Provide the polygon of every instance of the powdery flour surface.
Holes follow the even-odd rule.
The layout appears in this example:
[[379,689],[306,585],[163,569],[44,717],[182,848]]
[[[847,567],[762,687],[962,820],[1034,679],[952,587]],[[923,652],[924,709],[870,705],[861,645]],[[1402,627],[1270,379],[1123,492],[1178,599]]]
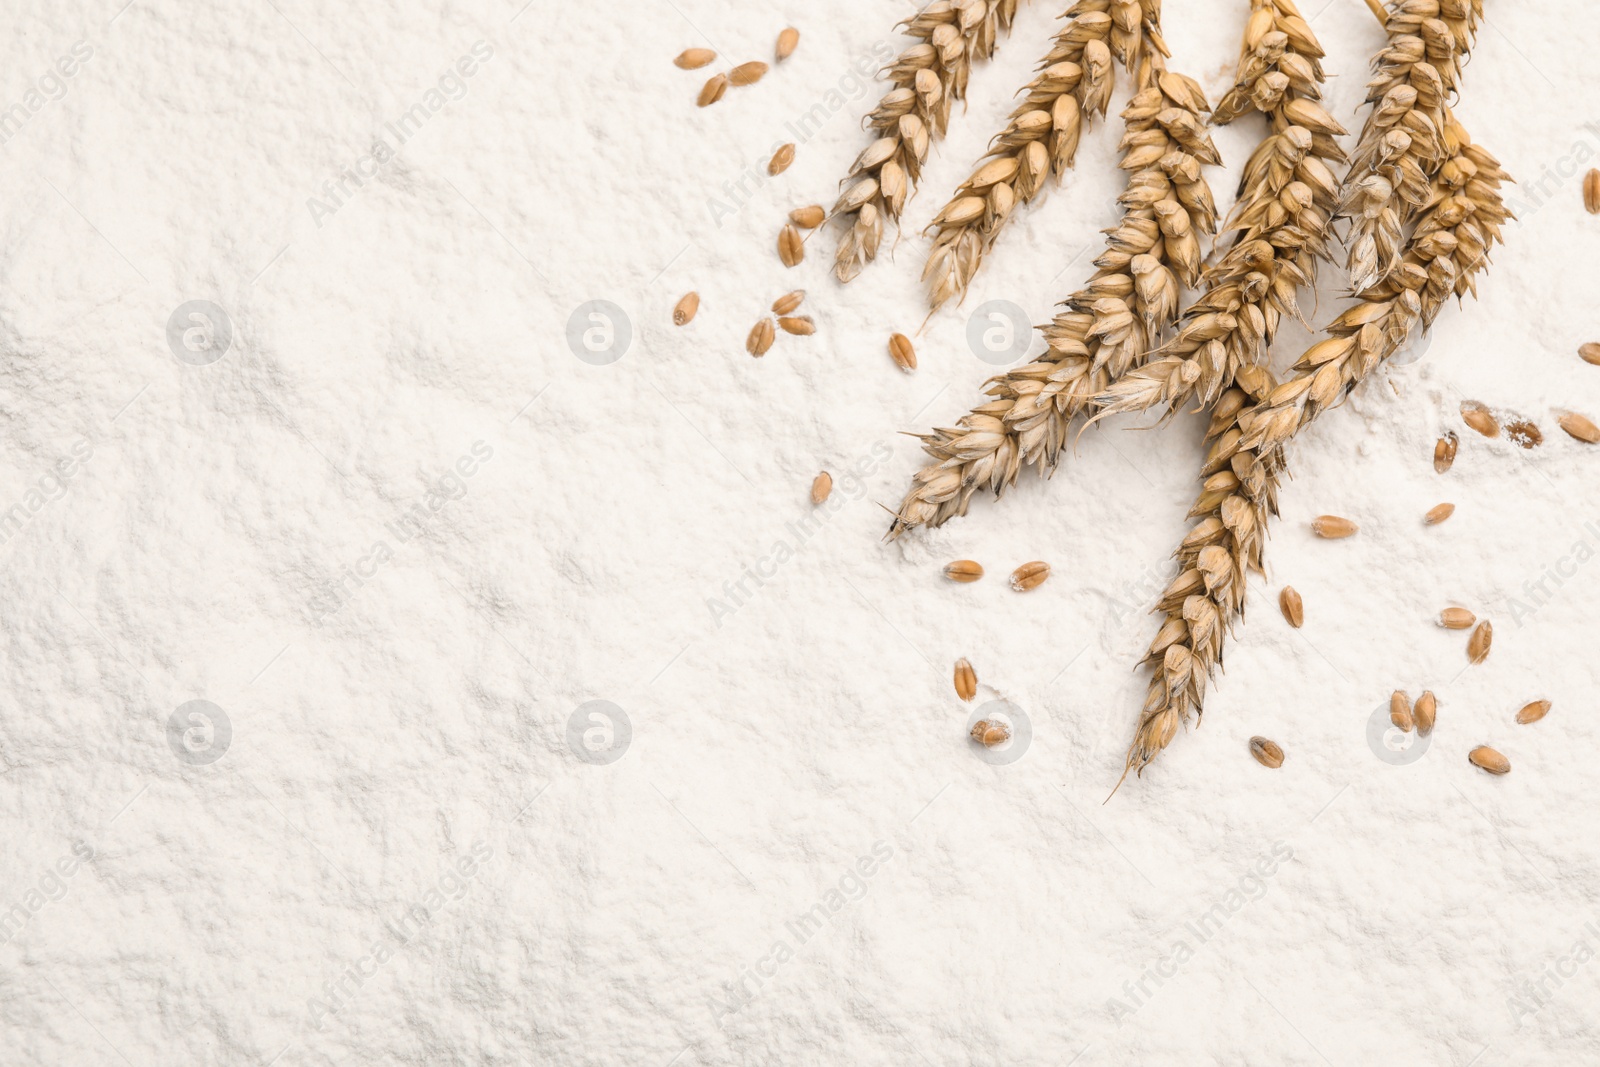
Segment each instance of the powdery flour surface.
[[[846,289],[828,275],[834,236],[819,232],[799,268],[782,267],[773,240],[790,207],[826,201],[865,139],[858,125],[904,2],[378,3],[15,0],[1,41],[0,250],[4,679],[0,708],[0,1062],[7,1064],[1438,1064],[1567,1064],[1599,1061],[1600,860],[1593,831],[1600,453],[1556,428],[1564,409],[1600,417],[1600,372],[1575,356],[1595,334],[1597,222],[1581,211],[1580,176],[1600,147],[1587,102],[1600,18],[1579,2],[1490,7],[1458,111],[1516,178],[1513,224],[1476,301],[1444,313],[1418,361],[1383,371],[1297,443],[1268,562],[1198,727],[1108,803],[1146,686],[1137,666],[1199,468],[1199,418],[1151,431],[1120,421],[1087,435],[1051,482],[1035,477],[945,528],[882,544],[887,514],[920,461],[912,431],[960,417],[991,372],[966,342],[971,310],[1004,299],[1038,323],[1087,276],[1118,188],[1115,120],[1086,140],[1076,173],[1011,224],[965,305],[921,325],[921,230],[999,125],[1051,32],[1053,5],[1029,5],[937,149],[896,248]],[[1230,81],[1247,4],[1167,0],[1172,61],[1217,99]],[[1378,26],[1359,0],[1305,9],[1329,52],[1330,109],[1353,129]],[[1439,694],[1439,724],[1422,759],[1397,766],[1368,747],[1368,721],[1395,688]],[[989,764],[964,737],[975,707],[1003,697],[1032,724],[1021,759]],[[819,329],[751,360],[743,337],[774,297],[801,286]],[[793,59],[703,111],[693,100],[706,75],[769,51],[786,24],[803,34]],[[1545,442],[1530,451],[1464,429],[1463,399],[1536,422]],[[1454,603],[1494,620],[1494,651],[1480,667],[1433,617]],[[1229,168],[1211,179],[1226,207],[1260,120],[1217,134]],[[915,334],[920,369],[902,375],[884,351],[891,330]],[[1035,558],[1054,564],[1051,580],[1021,596],[1003,575]],[[1307,524],[1327,512],[1361,523],[1351,541],[1315,541]],[[1509,756],[1512,774],[1491,779],[1464,758],[1480,742]],[[1305,628],[1289,630],[1274,605],[1286,582],[1305,597]],[[1433,473],[1432,442],[1448,428],[1463,435],[1453,471]],[[949,682],[958,656],[975,664],[981,692],[963,706]],[[684,73],[669,60],[689,45],[718,49],[718,66]],[[983,562],[989,577],[963,587],[938,575],[956,557]],[[799,144],[794,166],[768,181],[763,162],[785,140]],[[1256,733],[1284,746],[1281,771],[1249,759]],[[674,329],[670,309],[691,288],[703,299],[694,323]],[[1554,707],[1538,725],[1514,725],[1516,708],[1542,697]],[[822,510],[806,494],[822,468],[837,486]],[[1332,270],[1313,321],[1339,307]],[[1458,510],[1433,529],[1420,516],[1443,500]]]

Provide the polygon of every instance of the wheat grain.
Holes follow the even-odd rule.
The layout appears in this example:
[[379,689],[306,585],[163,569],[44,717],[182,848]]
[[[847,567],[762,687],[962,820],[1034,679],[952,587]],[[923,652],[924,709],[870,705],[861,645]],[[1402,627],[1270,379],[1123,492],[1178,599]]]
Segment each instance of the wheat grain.
[[1426,525],[1436,525],[1445,521],[1453,515],[1456,506],[1451,503],[1441,503],[1429,510],[1423,518]]
[[775,47],[775,60],[781,62],[793,54],[798,44],[800,35],[798,30],[792,27],[787,27],[779,33]]
[[1445,131],[1448,99],[1458,91],[1461,65],[1470,51],[1482,11],[1482,0],[1402,0],[1392,5],[1384,26],[1389,45],[1375,58],[1366,101],[1373,106],[1363,125],[1344,183],[1339,213],[1350,220],[1348,266],[1353,290],[1365,290],[1385,279],[1400,263],[1404,229],[1425,209],[1431,193],[1432,179],[1446,156]]
[[792,268],[804,260],[804,244],[798,229],[792,224],[786,224],[780,231],[777,244],[780,259],[786,267]]
[[961,700],[970,702],[975,696],[977,683],[975,672],[967,658],[957,659],[954,669],[953,679],[954,687],[958,696]]
[[1507,438],[1524,449],[1531,449],[1542,443],[1543,439],[1542,432],[1535,423],[1520,419],[1509,423],[1504,426]]
[[1591,214],[1600,213],[1600,170],[1592,168],[1585,174],[1582,185],[1583,202],[1587,211]]
[[983,719],[975,722],[968,735],[975,741],[989,747],[1001,744],[1010,739],[1011,735],[1010,727],[1006,723],[996,720]]
[[1469,638],[1467,649],[1467,653],[1470,663],[1477,664],[1483,662],[1487,657],[1490,651],[1493,637],[1493,626],[1489,620],[1482,620],[1475,628]]
[[697,106],[704,108],[714,103],[722,98],[728,87],[728,79],[726,75],[720,73],[715,75],[704,84],[697,98]]
[[672,62],[681,69],[690,70],[704,67],[715,59],[716,53],[710,49],[700,48],[689,48],[680,53]]
[[815,334],[815,324],[809,316],[780,316],[777,320],[777,325],[787,333],[799,336],[809,336]]
[[1359,531],[1359,526],[1351,520],[1342,517],[1330,515],[1324,515],[1316,518],[1311,524],[1312,532],[1317,536],[1324,539],[1342,539],[1350,537]]
[[813,229],[822,224],[826,218],[826,211],[819,205],[810,205],[792,210],[788,217],[793,224],[802,229]]
[[796,147],[793,143],[785,143],[776,150],[768,163],[767,170],[769,176],[775,176],[782,173],[790,167],[795,159]]
[[1419,735],[1425,736],[1431,734],[1437,720],[1437,699],[1431,690],[1425,690],[1418,698],[1412,712],[1412,717]]
[[1404,732],[1409,732],[1413,729],[1414,725],[1410,699],[1405,692],[1397,690],[1391,695],[1390,704],[1390,717],[1392,725]]
[[1253,736],[1249,742],[1249,749],[1253,757],[1264,766],[1273,769],[1280,768],[1284,761],[1284,754],[1282,748],[1275,742],[1260,736]]
[[1435,446],[1433,464],[1437,473],[1445,473],[1451,468],[1457,455],[1458,445],[1458,438],[1454,432],[1447,432],[1444,436],[1438,439]]
[[1438,621],[1439,625],[1444,628],[1461,630],[1470,628],[1476,623],[1476,616],[1470,610],[1459,607],[1448,607],[1441,610]]
[[[1146,44],[1144,13],[1139,0],[1080,0],[1063,15],[1066,22],[1037,68],[1041,73],[1017,95],[1026,94],[973,172],[932,220],[935,237],[922,275],[933,309],[964,293],[1015,207],[1037,198],[1052,175],[1058,180],[1072,165],[1082,135],[1097,116],[1104,117],[1114,81],[1113,56],[1134,71]],[[1150,43],[1164,50],[1157,36]]]
[[1030,591],[1038,587],[1050,576],[1051,570],[1050,565],[1042,561],[1033,561],[1019,566],[1010,577],[1010,584],[1013,590],[1020,592]]
[[1282,614],[1292,627],[1298,629],[1303,626],[1304,617],[1303,602],[1300,594],[1292,586],[1285,586],[1280,593],[1279,604]]
[[805,297],[805,290],[797,289],[785,294],[774,301],[771,306],[771,310],[777,315],[788,315],[798,309]]
[[1469,762],[1493,775],[1504,775],[1510,771],[1510,764],[1507,758],[1496,750],[1487,746],[1478,746],[1469,753]]
[[1548,700],[1537,700],[1527,704],[1520,709],[1516,716],[1516,722],[1520,724],[1531,724],[1544,718],[1552,706],[1552,702]]
[[1600,366],[1600,343],[1589,342],[1581,345],[1578,351],[1581,359],[1588,364],[1593,365]]
[[826,470],[816,474],[810,489],[810,499],[814,505],[820,505],[826,501],[830,495],[833,487],[833,481],[831,475]]
[[984,573],[983,567],[975,561],[967,560],[956,560],[944,566],[943,572],[947,578],[957,582],[966,583],[974,582],[980,579]]
[[1215,210],[1200,165],[1218,158],[1203,128],[1204,94],[1193,80],[1167,71],[1159,51],[1146,49],[1139,69],[1138,90],[1122,113],[1125,125],[1123,168],[1129,172],[1122,222],[1108,231],[1107,246],[1087,287],[1070,296],[1051,324],[1041,328],[1050,348],[1033,362],[991,379],[984,390],[994,399],[973,409],[956,424],[919,436],[932,461],[918,472],[891,525],[890,537],[922,524],[937,526],[967,510],[972,494],[985,487],[1000,496],[1027,462],[1049,471],[1058,461],[1074,421],[1110,381],[1146,359],[1152,342],[1177,316],[1180,286],[1194,283],[1200,267],[1200,236],[1215,228]]
[[894,85],[869,115],[866,123],[876,138],[854,162],[831,214],[847,227],[837,250],[834,270],[840,281],[849,282],[878,254],[885,221],[897,221],[919,178],[932,142],[945,134],[952,102],[964,99],[972,65],[992,55],[999,34],[1010,29],[1020,0],[935,0],[901,25],[905,33],[919,40],[880,72]]
[[758,61],[751,61],[738,65],[728,72],[729,83],[733,86],[738,87],[748,86],[760,80],[769,69],[766,63]]
[[1501,429],[1498,421],[1485,406],[1474,402],[1464,402],[1461,406],[1460,412],[1463,420],[1468,426],[1483,436],[1490,438],[1497,437]]
[[888,351],[896,365],[903,371],[910,373],[916,370],[918,365],[914,347],[910,339],[903,334],[897,332],[892,334],[888,343]]
[[1431,325],[1451,297],[1475,291],[1475,280],[1509,216],[1498,189],[1507,176],[1491,155],[1471,142],[1464,128],[1447,114],[1444,129],[1445,156],[1430,187],[1426,206],[1388,279],[1366,290],[1328,328],[1329,338],[1310,347],[1280,384],[1263,371],[1258,381],[1244,378],[1218,400],[1206,435],[1211,444],[1201,475],[1207,480],[1225,472],[1237,487],[1219,495],[1207,489],[1190,515],[1197,520],[1177,552],[1179,573],[1156,606],[1165,619],[1145,658],[1153,677],[1124,769],[1141,771],[1173,740],[1181,723],[1202,714],[1206,683],[1220,662],[1226,632],[1243,611],[1248,571],[1261,572],[1265,530],[1277,510],[1278,485],[1286,469],[1285,446],[1298,432],[1343,399],[1382,362]]
[[673,324],[680,326],[685,325],[692,321],[698,310],[700,299],[697,292],[691,291],[680,298],[673,310]]
[[1570,436],[1580,441],[1591,444],[1600,443],[1600,428],[1592,421],[1583,415],[1571,412],[1561,414],[1558,418],[1558,422],[1562,429]]
[[762,318],[752,328],[747,337],[747,352],[754,357],[762,357],[771,347],[775,338],[774,323],[771,318]]

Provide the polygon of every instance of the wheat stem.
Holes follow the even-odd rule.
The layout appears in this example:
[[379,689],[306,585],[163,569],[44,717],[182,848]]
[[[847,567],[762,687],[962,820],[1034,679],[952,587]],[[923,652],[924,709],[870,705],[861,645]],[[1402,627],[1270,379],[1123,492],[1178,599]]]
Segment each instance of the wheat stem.
[[835,274],[842,282],[851,280],[875,257],[882,240],[885,218],[897,221],[915,185],[932,142],[945,134],[952,101],[964,99],[972,65],[992,55],[999,34],[1010,29],[1020,0],[934,0],[902,24],[905,33],[919,41],[901,52],[881,73],[894,85],[868,117],[868,128],[878,136],[855,160],[831,215],[848,225],[836,253]]
[[1388,15],[1380,0],[1365,0],[1367,5],[1382,26],[1387,24]]
[[1441,125],[1441,159],[1418,220],[1387,280],[1366,290],[1327,330],[1328,337],[1307,350],[1281,385],[1264,375],[1254,389],[1232,388],[1216,404],[1207,436],[1211,444],[1202,473],[1204,490],[1189,515],[1197,519],[1177,552],[1180,572],[1155,608],[1164,620],[1145,658],[1154,674],[1124,770],[1141,771],[1173,740],[1180,724],[1202,714],[1206,682],[1222,661],[1225,633],[1244,613],[1247,572],[1262,572],[1263,543],[1286,465],[1285,446],[1321,413],[1337,405],[1381,363],[1434,321],[1449,297],[1475,293],[1476,279],[1509,216],[1498,189],[1508,178],[1492,155],[1474,144],[1446,108]]

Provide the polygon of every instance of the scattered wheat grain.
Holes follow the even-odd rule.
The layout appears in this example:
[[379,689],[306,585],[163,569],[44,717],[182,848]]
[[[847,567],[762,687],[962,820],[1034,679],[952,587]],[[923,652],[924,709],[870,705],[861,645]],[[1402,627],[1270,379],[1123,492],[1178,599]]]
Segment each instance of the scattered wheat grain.
[[1530,724],[1545,718],[1553,703],[1548,700],[1538,700],[1527,704],[1519,710],[1516,716],[1516,722],[1520,724]]
[[821,224],[826,218],[826,211],[819,205],[809,205],[792,210],[789,214],[790,221],[802,229],[813,229]]
[[699,305],[700,299],[697,292],[692,291],[685,294],[674,307],[673,314],[673,324],[680,326],[688,324],[696,315]]
[[1409,696],[1403,691],[1397,690],[1391,695],[1390,708],[1390,716],[1392,725],[1404,732],[1410,732],[1413,728],[1414,724],[1411,711],[1411,702]]
[[1303,602],[1300,594],[1291,586],[1285,586],[1280,593],[1279,601],[1280,609],[1286,620],[1295,628],[1301,628],[1303,624]]
[[726,92],[729,83],[726,75],[719,73],[710,78],[701,89],[697,101],[698,106],[704,108],[720,100]]
[[1462,404],[1460,409],[1463,420],[1470,427],[1485,437],[1493,438],[1499,434],[1500,427],[1496,419],[1483,405],[1472,402],[1467,402]]
[[700,48],[689,48],[680,53],[673,61],[675,65],[681,69],[689,70],[701,68],[707,65],[715,59],[716,53],[710,49]]
[[731,85],[738,87],[748,86],[760,80],[769,69],[766,63],[758,61],[752,61],[737,65],[728,74],[728,79]]
[[1476,621],[1476,616],[1470,610],[1459,607],[1447,607],[1440,612],[1439,619],[1439,626],[1449,629],[1464,630],[1472,627]]
[[767,169],[769,176],[775,176],[785,171],[794,162],[796,147],[793,143],[786,143],[778,148],[769,161]]
[[1455,508],[1454,503],[1441,503],[1429,510],[1425,516],[1425,524],[1430,525],[1437,525],[1448,519],[1453,515]]
[[778,239],[778,250],[781,260],[786,267],[794,267],[804,260],[804,244],[798,229],[792,224],[786,224],[780,232]]
[[791,335],[808,336],[815,333],[815,326],[813,320],[808,316],[782,316],[777,319],[779,327]]
[[947,564],[943,569],[944,575],[951,580],[963,583],[970,583],[978,580],[985,574],[982,566],[973,560],[958,560]]
[[970,731],[969,736],[975,741],[989,747],[1001,744],[1010,739],[1011,733],[1009,726],[1002,721],[982,719],[975,723]]
[[1469,753],[1469,762],[1493,775],[1504,775],[1510,771],[1510,763],[1506,757],[1494,749],[1487,746],[1478,746]]
[[1454,432],[1447,432],[1445,436],[1438,439],[1435,446],[1433,463],[1437,473],[1446,473],[1451,467],[1456,457],[1458,446],[1458,438]]
[[1284,761],[1284,754],[1282,748],[1275,742],[1262,736],[1253,736],[1249,742],[1249,749],[1253,757],[1264,766],[1275,769],[1281,767]]
[[956,693],[962,701],[970,701],[975,697],[977,681],[974,669],[966,658],[960,658],[955,663],[953,680]]
[[915,351],[911,341],[903,334],[897,332],[891,335],[888,346],[890,355],[896,364],[904,371],[909,373],[917,369],[917,361]]
[[774,324],[772,318],[768,317],[758,321],[747,336],[747,350],[751,356],[762,357],[772,346],[775,336]]
[[788,315],[797,309],[803,301],[805,296],[805,290],[797,289],[785,294],[773,302],[770,309],[778,315]]
[[1583,415],[1571,412],[1561,414],[1558,420],[1561,427],[1568,435],[1578,440],[1591,444],[1600,443],[1600,428],[1592,421]]
[[1048,563],[1041,561],[1033,561],[1019,566],[1012,574],[1010,578],[1011,587],[1018,592],[1030,591],[1043,583],[1050,575],[1051,568]]
[[1316,536],[1326,539],[1341,539],[1350,537],[1357,533],[1359,529],[1358,525],[1352,521],[1342,517],[1330,515],[1323,515],[1313,520],[1311,527]]
[[1514,443],[1525,449],[1532,449],[1543,442],[1543,435],[1537,425],[1529,421],[1520,419],[1505,425],[1506,436]]
[[1412,717],[1419,735],[1430,735],[1435,726],[1437,714],[1437,699],[1431,690],[1425,690],[1418,698],[1412,712]]
[[775,48],[775,57],[778,62],[785,60],[795,51],[799,40],[799,31],[792,27],[787,27],[781,31],[778,36]]
[[1585,208],[1591,214],[1600,213],[1600,170],[1592,169],[1585,174],[1582,190]]
[[1483,662],[1487,657],[1491,648],[1493,633],[1492,623],[1488,620],[1483,620],[1477,626],[1469,638],[1468,647],[1468,655],[1470,662],[1477,664]]
[[1594,365],[1600,365],[1600,343],[1589,342],[1581,345],[1578,351],[1581,359],[1587,363]]
[[810,495],[811,500],[814,505],[820,505],[826,501],[831,493],[833,485],[833,481],[830,474],[825,470],[816,475],[811,486]]

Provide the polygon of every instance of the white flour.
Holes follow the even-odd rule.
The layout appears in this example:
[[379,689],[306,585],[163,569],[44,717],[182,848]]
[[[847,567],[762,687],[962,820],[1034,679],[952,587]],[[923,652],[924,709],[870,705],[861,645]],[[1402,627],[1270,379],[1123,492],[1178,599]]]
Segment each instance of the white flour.
[[[868,79],[911,4],[670,2],[397,4],[16,0],[0,66],[0,379],[5,699],[0,702],[0,1062],[7,1064],[1438,1064],[1594,1063],[1600,864],[1587,808],[1595,788],[1600,453],[1556,427],[1567,408],[1600,418],[1600,375],[1575,349],[1599,337],[1591,269],[1600,222],[1583,213],[1578,183],[1600,148],[1590,92],[1600,16],[1575,0],[1515,9],[1492,0],[1459,116],[1516,177],[1513,223],[1476,300],[1444,313],[1418,362],[1383,372],[1297,443],[1267,563],[1197,728],[1108,803],[1146,686],[1137,665],[1196,482],[1201,421],[1090,432],[1051,482],[1034,477],[945,528],[882,544],[887,516],[920,460],[911,432],[959,418],[996,367],[973,356],[968,315],[990,300],[1014,303],[1036,324],[1088,276],[1118,190],[1115,119],[1086,139],[1076,172],[1008,228],[964,307],[921,324],[921,229],[981,151],[1045,47],[1057,5],[1029,5],[936,149],[897,246],[848,288],[831,281],[832,233],[787,271],[773,244],[788,209],[831,199],[880,87]],[[1171,61],[1217,97],[1230,81],[1247,4],[1166,0]],[[1334,77],[1328,107],[1353,130],[1378,29],[1361,0],[1309,2]],[[1395,688],[1439,694],[1439,726],[1421,760],[1387,763],[1368,746],[1368,720]],[[1001,698],[1030,725],[1031,745],[1015,762],[985,762],[964,735],[979,706]],[[775,297],[800,286],[819,330],[750,360],[743,337]],[[793,58],[706,110],[693,105],[706,75],[770,51],[785,24],[803,33]],[[1536,422],[1545,437],[1533,451],[1464,430],[1463,399]],[[1493,654],[1469,669],[1463,635],[1432,623],[1452,603],[1495,620]],[[1229,169],[1210,176],[1225,209],[1260,120],[1217,133]],[[916,335],[919,371],[902,375],[884,351],[891,330]],[[1354,540],[1316,541],[1307,522],[1328,512],[1362,524]],[[1464,759],[1481,742],[1505,752],[1513,773],[1490,779]],[[1274,603],[1285,582],[1305,596],[1305,629],[1289,630]],[[1454,470],[1433,473],[1432,442],[1446,428],[1463,434]],[[954,698],[950,665],[964,655],[978,671],[975,705]],[[1023,596],[1003,576],[1037,558],[1055,575]],[[721,50],[718,66],[684,73],[669,60],[691,44]],[[984,563],[982,582],[956,586],[938,568],[956,557]],[[1285,747],[1281,771],[1249,759],[1254,733]],[[799,144],[793,168],[769,180],[763,162],[785,140]],[[672,327],[671,306],[691,288],[703,299],[693,324]],[[1313,321],[1335,313],[1339,278],[1330,270]],[[822,510],[806,498],[819,469],[837,486]],[[1540,724],[1514,725],[1517,707],[1553,700]],[[1421,514],[1448,499],[1455,517],[1428,529]],[[1286,329],[1276,355],[1287,362],[1308,337]]]

